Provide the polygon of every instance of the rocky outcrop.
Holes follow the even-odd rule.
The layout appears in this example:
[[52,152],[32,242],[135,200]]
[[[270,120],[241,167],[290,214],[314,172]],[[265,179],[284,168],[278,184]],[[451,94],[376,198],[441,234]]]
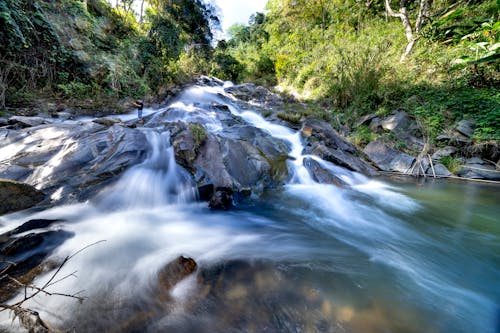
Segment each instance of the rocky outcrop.
[[0,165],[0,175],[8,179],[21,180],[38,188],[54,201],[82,200],[89,197],[108,182],[112,180],[130,166],[141,162],[144,158],[149,147],[145,135],[139,131],[115,124],[109,127],[91,122],[66,122],[68,123],[48,124],[17,130],[3,130],[4,138],[0,143],[0,149],[3,159]]
[[335,131],[329,123],[310,117],[305,120],[302,129],[302,134],[306,141],[305,153],[318,156],[323,159],[344,167],[348,169],[372,176],[377,175],[377,171],[370,165],[359,157],[357,149],[352,144],[348,142]]
[[278,95],[261,86],[257,86],[252,83],[243,83],[245,84],[236,85],[226,88],[225,87],[225,91],[239,99],[240,99],[246,102],[251,102],[260,104],[264,104],[267,106],[283,106],[283,99]]
[[32,186],[25,183],[0,178],[0,215],[7,213],[29,208],[39,203],[45,199],[45,194]]

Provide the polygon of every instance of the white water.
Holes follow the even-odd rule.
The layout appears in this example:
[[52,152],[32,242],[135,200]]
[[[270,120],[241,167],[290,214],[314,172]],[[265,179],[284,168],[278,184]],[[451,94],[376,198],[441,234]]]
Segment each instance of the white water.
[[[249,123],[289,143],[291,147],[289,169],[294,176],[281,195],[270,206],[224,213],[214,213],[195,201],[195,191],[186,174],[174,163],[172,150],[168,142],[168,134],[145,129],[151,148],[148,158],[125,173],[117,184],[107,189],[90,203],[55,208],[29,216],[19,213],[4,217],[1,222],[9,229],[31,218],[62,218],[68,221],[61,227],[76,234],[56,250],[53,258],[62,258],[100,240],[106,241],[92,246],[70,260],[62,275],[76,271],[76,277],[63,280],[53,287],[52,291],[75,293],[81,290],[88,296],[87,307],[98,301],[99,296],[108,298],[111,303],[118,304],[140,298],[156,283],[156,273],[164,265],[179,255],[192,256],[203,268],[228,259],[263,259],[298,267],[310,267],[313,272],[342,274],[352,280],[352,294],[361,293],[367,298],[390,299],[382,301],[388,309],[406,304],[413,319],[394,317],[385,320],[419,323],[418,311],[439,313],[429,325],[437,332],[494,332],[493,322],[496,314],[496,302],[483,293],[473,290],[459,278],[439,269],[443,262],[477,260],[468,254],[463,257],[447,244],[438,243],[428,235],[417,230],[406,221],[423,209],[419,204],[396,188],[349,171],[312,156],[323,167],[331,170],[349,185],[348,189],[316,183],[303,165],[303,147],[299,133],[283,126],[271,123],[252,111],[238,109],[221,87],[194,87],[187,90],[171,108],[170,120],[207,122],[209,131],[219,131],[223,126],[212,109],[205,113],[202,104],[227,104],[232,113],[239,116]],[[79,305],[69,298],[41,297],[28,304],[52,323],[63,323],[77,311]],[[196,280],[190,279],[173,292],[182,313],[183,299],[196,292]],[[331,288],[350,288],[349,283]],[[37,279],[38,285],[51,274]],[[374,326],[365,332],[379,332]],[[349,302],[348,298],[337,297],[343,302]],[[260,209],[272,209],[268,213]],[[158,112],[169,112],[168,108]]]

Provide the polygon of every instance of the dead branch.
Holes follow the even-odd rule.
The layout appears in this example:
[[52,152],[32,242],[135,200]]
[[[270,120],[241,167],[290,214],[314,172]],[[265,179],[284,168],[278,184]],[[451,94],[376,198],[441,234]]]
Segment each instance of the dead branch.
[[[17,264],[13,262],[6,262],[9,264],[0,273],[0,279],[8,279],[16,285],[23,289],[24,293],[23,299],[13,304],[4,304],[0,303],[0,312],[7,310],[11,310],[14,314],[13,319],[18,318],[21,325],[30,331],[52,332],[53,330],[41,319],[36,311],[23,307],[24,303],[38,295],[43,294],[49,296],[61,296],[75,299],[82,303],[86,298],[83,296],[78,296],[84,291],[79,291],[73,294],[60,293],[56,292],[50,292],[46,289],[70,277],[76,277],[76,271],[66,275],[58,279],[56,279],[67,262],[78,254],[82,252],[90,247],[98,244],[104,242],[104,239],[86,246],[66,257],[64,259],[47,281],[40,287],[32,284],[22,282],[7,274],[8,269]],[[28,292],[32,290],[32,294]]]

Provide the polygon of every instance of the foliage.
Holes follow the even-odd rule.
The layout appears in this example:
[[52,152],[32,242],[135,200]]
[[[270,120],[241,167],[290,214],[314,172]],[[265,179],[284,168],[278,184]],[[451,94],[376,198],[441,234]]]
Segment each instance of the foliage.
[[195,150],[198,151],[201,146],[205,141],[207,138],[207,133],[204,127],[200,124],[192,122],[193,123],[189,123],[189,127],[192,133],[194,138]]
[[460,171],[462,164],[458,158],[451,156],[444,156],[446,157],[442,157],[440,161],[449,171],[453,173],[458,173],[456,172]]

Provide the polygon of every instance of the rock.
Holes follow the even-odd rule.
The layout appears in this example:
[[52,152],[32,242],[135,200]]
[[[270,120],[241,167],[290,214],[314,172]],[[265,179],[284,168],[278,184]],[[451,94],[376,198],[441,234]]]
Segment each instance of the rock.
[[311,158],[304,158],[303,162],[305,166],[309,172],[312,178],[317,182],[323,184],[330,184],[335,185],[341,187],[347,187],[347,184],[345,182],[335,175],[329,170],[321,166],[321,164],[315,160]]
[[350,170],[358,172],[370,176],[375,176],[379,173],[369,164],[363,160],[356,156],[350,153],[347,153],[339,149],[332,149],[325,146],[321,144],[316,143],[306,147],[305,153],[315,155],[323,159],[332,163],[346,168]]
[[237,98],[247,102],[254,102],[258,103],[262,105],[271,106],[279,106],[283,105],[283,101],[280,96],[271,92],[267,89],[261,86],[257,86],[252,83],[243,83],[245,84],[235,85],[231,87],[225,88],[225,91],[230,94],[231,94]]
[[16,116],[14,116],[10,118],[9,117],[8,124],[12,126],[14,127],[12,128],[18,128],[18,129],[30,127],[34,127],[50,123],[47,119],[39,117]]
[[370,142],[365,148],[364,152],[368,157],[372,161],[383,171],[392,171],[404,173],[408,173],[415,162],[415,158],[411,156],[393,149],[388,146],[383,142],[379,140]]
[[[0,258],[2,258],[2,262],[0,262],[0,271],[19,280],[24,283],[30,283],[42,269],[41,264],[52,252],[57,247],[74,234],[61,230],[53,230],[17,236],[17,232],[13,230],[3,235],[0,240]],[[6,279],[0,279],[0,303],[5,301],[12,297],[20,286]],[[8,262],[14,262],[16,265],[9,265]],[[7,235],[12,233],[12,237]]]
[[463,165],[461,169],[457,174],[461,177],[474,179],[496,180],[494,181],[500,180],[500,170],[489,164],[485,161],[477,157],[475,157],[467,160],[465,165]]
[[[435,164],[434,165],[434,171],[436,176],[439,177],[448,177],[453,176],[453,172],[452,174],[443,164],[439,163]],[[428,169],[427,173],[430,175],[433,175],[431,170]]]
[[448,157],[456,153],[459,150],[456,148],[451,146],[447,146],[437,151],[432,155],[432,159],[438,161],[445,157]]
[[1,166],[0,164],[0,178],[4,178],[17,181],[25,181],[33,171],[30,168],[17,165],[5,165]]
[[302,134],[303,132],[310,142],[313,141],[318,141],[324,145],[329,148],[338,149],[350,153],[356,153],[356,148],[352,144],[348,142],[337,133],[330,124],[324,121],[317,119],[313,117],[308,117],[304,122],[302,129]]
[[406,112],[402,111],[397,111],[397,112],[381,121],[381,125],[383,129],[394,132],[403,132],[409,128],[410,124],[410,120]]
[[7,118],[0,117],[0,127],[3,127],[8,125],[9,123]]
[[143,132],[116,125],[108,127],[91,122],[79,123],[58,123],[43,125],[11,132],[5,141],[0,141],[0,147],[7,152],[2,158],[10,163],[0,165],[0,174],[14,178],[19,178],[31,185],[35,186],[41,190],[54,201],[60,201],[85,200],[130,166],[142,162],[148,149],[148,142]]
[[473,136],[476,125],[474,121],[469,119],[465,119],[460,121],[459,121],[457,125],[455,126],[454,130],[468,138],[470,138]]
[[163,292],[171,290],[176,284],[189,275],[196,271],[197,267],[197,263],[191,258],[187,258],[183,256],[179,256],[179,257],[172,261],[166,265],[159,271],[158,275],[158,279],[160,288]]
[[223,188],[217,188],[211,197],[209,201],[209,208],[213,210],[227,210],[232,207],[233,197],[232,199],[233,192],[231,189]]
[[41,229],[46,228],[54,224],[54,223],[63,222],[63,220],[57,219],[33,219],[24,223],[20,226],[1,235],[0,234],[0,239],[11,236],[19,234],[37,229]]
[[362,117],[357,121],[356,126],[357,127],[364,125],[370,125],[373,119],[377,118],[379,117],[375,114],[369,114]]
[[91,120],[95,123],[103,125],[108,127],[112,126],[116,124],[120,124],[123,122],[119,119],[109,118],[103,117],[105,118],[97,118],[93,120]]
[[45,194],[28,184],[6,179],[0,179],[0,215],[29,208],[39,203],[45,199]]

